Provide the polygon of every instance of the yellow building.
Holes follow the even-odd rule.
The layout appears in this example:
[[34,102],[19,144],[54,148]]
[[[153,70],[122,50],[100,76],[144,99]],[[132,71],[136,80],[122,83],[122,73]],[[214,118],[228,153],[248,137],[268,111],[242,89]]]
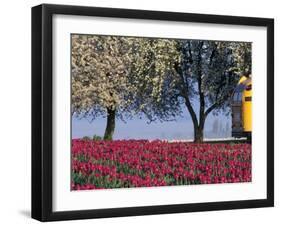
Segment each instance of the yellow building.
[[236,87],[232,96],[232,136],[235,137],[246,137],[251,140],[252,124],[252,81],[251,76],[242,76],[238,83],[237,87]]

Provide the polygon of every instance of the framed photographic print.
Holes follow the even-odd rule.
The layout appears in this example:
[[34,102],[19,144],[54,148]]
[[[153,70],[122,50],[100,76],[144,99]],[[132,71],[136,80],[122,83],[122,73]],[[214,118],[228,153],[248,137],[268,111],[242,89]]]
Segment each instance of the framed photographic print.
[[274,19],[152,11],[43,4],[32,8],[32,217],[41,221],[48,221],[171,213],[265,207],[274,206]]

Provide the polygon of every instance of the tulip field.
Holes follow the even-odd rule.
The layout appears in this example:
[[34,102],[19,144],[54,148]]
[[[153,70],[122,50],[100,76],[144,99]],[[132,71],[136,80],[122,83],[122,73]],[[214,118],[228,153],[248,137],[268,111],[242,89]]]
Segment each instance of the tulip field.
[[158,140],[151,141],[145,140],[128,140],[100,141],[77,139],[72,139],[71,182],[71,190],[78,190],[100,189],[163,186],[186,185],[201,184],[224,183],[251,182],[251,144],[243,143],[239,144],[211,143],[205,143],[199,144],[188,142],[170,142]]

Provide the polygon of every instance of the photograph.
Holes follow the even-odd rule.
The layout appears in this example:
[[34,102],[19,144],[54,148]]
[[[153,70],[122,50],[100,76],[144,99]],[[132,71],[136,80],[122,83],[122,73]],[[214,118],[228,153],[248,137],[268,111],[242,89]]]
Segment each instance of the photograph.
[[251,183],[252,179],[252,51],[252,43],[243,41],[187,39],[156,37],[144,37],[70,33],[71,53],[69,57],[71,64],[71,171],[70,191],[105,189],[133,188],[165,186],[179,186],[236,183]]
[[157,10],[126,8],[115,8],[69,5],[42,4],[32,7],[32,99],[31,214],[32,218],[41,221],[53,221],[136,216],[268,207],[274,207],[274,18],[269,18],[216,13],[208,14]]

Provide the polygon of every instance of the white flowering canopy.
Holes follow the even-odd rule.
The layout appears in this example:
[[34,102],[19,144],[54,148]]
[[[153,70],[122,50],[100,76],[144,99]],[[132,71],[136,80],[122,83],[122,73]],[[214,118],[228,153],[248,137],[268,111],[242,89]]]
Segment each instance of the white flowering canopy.
[[94,118],[105,113],[107,108],[115,109],[118,108],[125,108],[128,104],[126,97],[131,90],[128,81],[128,68],[130,64],[130,59],[126,49],[129,40],[123,38],[107,36],[79,35],[73,35],[72,38],[72,112],[78,115],[92,116]]
[[179,61],[179,54],[176,49],[176,41],[165,39],[139,38],[133,37],[106,36],[86,35],[72,35],[72,110],[73,114],[95,118],[101,115],[106,115],[107,109],[111,109],[116,110],[117,116],[121,118],[124,116],[140,115],[144,113],[150,120],[154,119],[153,115],[158,113],[159,118],[168,119],[167,110],[163,101],[169,90],[165,90],[165,78],[173,69],[174,61]]

